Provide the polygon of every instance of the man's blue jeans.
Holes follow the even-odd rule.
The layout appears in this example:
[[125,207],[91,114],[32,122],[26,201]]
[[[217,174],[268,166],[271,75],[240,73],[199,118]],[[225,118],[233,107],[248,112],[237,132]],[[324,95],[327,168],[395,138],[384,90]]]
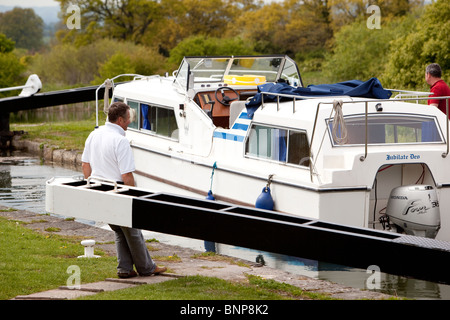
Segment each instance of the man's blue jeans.
[[110,225],[111,229],[115,232],[115,240],[117,252],[118,264],[117,269],[119,273],[130,273],[133,269],[133,264],[136,268],[136,271],[142,276],[150,275],[155,269],[156,265],[152,260],[145,243],[141,230],[137,229],[114,225]]

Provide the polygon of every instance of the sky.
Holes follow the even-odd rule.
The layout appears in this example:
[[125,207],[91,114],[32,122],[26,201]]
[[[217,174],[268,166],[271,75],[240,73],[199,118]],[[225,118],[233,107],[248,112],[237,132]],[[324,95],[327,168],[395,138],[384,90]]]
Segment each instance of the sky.
[[0,0],[0,5],[9,6],[31,7],[44,6],[59,6],[59,2],[52,0],[12,0],[14,1],[8,0]]

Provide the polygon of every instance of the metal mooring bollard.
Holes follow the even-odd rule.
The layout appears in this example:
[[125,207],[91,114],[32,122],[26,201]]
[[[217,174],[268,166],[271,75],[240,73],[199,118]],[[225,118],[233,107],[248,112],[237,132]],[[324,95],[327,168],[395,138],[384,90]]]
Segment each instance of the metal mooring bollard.
[[94,250],[95,240],[85,240],[81,241],[81,246],[82,244],[85,248],[84,249],[84,255],[80,256],[77,257],[80,258],[100,258],[100,256],[96,255],[94,255]]

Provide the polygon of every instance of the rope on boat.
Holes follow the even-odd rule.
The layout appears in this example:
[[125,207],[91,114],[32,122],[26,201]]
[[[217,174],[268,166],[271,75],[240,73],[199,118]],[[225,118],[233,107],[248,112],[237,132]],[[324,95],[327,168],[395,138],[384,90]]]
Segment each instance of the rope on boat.
[[113,81],[110,79],[106,79],[104,83],[105,88],[104,95],[104,113],[107,114],[108,114],[109,104],[109,88],[110,90],[113,86]]
[[346,144],[348,139],[348,134],[344,118],[342,109],[343,101],[341,100],[334,100],[333,103],[333,109],[335,113],[333,121],[332,135],[335,142],[340,145]]

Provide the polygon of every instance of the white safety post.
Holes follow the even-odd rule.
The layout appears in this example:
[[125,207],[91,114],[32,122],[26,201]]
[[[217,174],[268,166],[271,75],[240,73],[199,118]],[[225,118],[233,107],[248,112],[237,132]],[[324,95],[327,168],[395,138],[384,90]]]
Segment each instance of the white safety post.
[[81,246],[82,244],[85,248],[84,249],[84,255],[80,256],[77,257],[80,258],[100,258],[100,256],[96,255],[94,255],[94,250],[95,240],[85,240],[81,241]]

